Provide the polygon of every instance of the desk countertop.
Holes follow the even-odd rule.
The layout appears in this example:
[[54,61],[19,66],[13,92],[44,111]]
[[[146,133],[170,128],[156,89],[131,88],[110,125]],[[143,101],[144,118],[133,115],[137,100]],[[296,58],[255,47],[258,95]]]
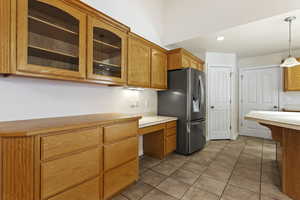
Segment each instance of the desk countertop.
[[160,116],[144,116],[146,117],[142,117],[139,121],[139,128],[142,128],[150,126],[159,124],[168,122],[172,121],[175,121],[179,118],[174,117]]

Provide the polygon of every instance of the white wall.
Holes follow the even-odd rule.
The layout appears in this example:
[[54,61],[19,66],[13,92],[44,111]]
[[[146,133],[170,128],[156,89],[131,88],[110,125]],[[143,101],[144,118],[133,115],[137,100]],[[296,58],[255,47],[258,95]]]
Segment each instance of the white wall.
[[164,32],[163,43],[166,45],[177,43],[182,41],[227,29],[240,25],[249,23],[261,19],[295,10],[300,8],[300,0],[250,0],[246,1],[228,0],[224,1],[216,0],[190,0],[186,1],[180,0],[162,0],[166,3],[164,18]]
[[[273,54],[255,57],[243,58],[239,60],[239,67],[243,68],[244,67],[255,67],[273,65],[280,65],[281,61],[287,57],[289,53],[285,52]],[[280,89],[280,96],[279,105],[280,109],[284,108],[289,109],[300,109],[300,92],[283,92],[283,84]],[[297,57],[300,57],[300,50],[295,50],[297,51],[293,51],[293,55]]]
[[[288,54],[287,50],[286,52],[284,52],[278,53],[265,55],[254,57],[239,58],[238,63],[239,67],[254,67],[261,66],[276,65],[280,65],[281,61],[286,58],[287,58]],[[300,50],[296,50],[292,52],[293,56],[300,57]]]
[[128,26],[131,27],[132,32],[136,33],[142,36],[151,41],[161,45],[161,41],[163,25],[163,14],[164,2],[161,0],[100,0],[81,0],[84,2],[110,16]]
[[[86,84],[62,81],[45,80],[37,79],[13,77],[0,79],[0,89],[1,93],[0,104],[0,121],[16,120],[51,117],[76,115],[98,113],[109,113],[113,112],[138,114],[136,113],[157,113],[157,92],[153,90],[136,91],[125,89],[118,87],[110,87],[92,84]],[[130,106],[138,104],[138,107],[133,108]]]
[[206,61],[207,68],[214,67],[228,67],[232,68],[233,75],[232,84],[233,89],[232,93],[233,97],[232,102],[232,114],[231,118],[232,124],[232,133],[231,137],[232,139],[236,139],[238,135],[238,86],[238,82],[237,63],[237,59],[236,54],[223,53],[211,52],[207,52],[206,54],[206,58],[205,63]]

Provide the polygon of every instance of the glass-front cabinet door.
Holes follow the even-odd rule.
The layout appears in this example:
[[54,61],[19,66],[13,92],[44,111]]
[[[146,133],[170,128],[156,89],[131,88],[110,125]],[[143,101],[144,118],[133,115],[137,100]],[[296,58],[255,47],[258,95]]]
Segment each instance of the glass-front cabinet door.
[[66,4],[60,0],[20,0],[18,3],[18,25],[17,29],[18,55],[18,59],[17,71],[20,72],[38,74],[51,77],[60,77],[85,78],[86,74],[86,15],[78,10]]
[[126,83],[127,54],[127,34],[124,32],[114,27],[94,18],[90,17],[88,21],[88,63],[87,70],[88,78],[94,80],[98,80],[106,82],[121,84]]

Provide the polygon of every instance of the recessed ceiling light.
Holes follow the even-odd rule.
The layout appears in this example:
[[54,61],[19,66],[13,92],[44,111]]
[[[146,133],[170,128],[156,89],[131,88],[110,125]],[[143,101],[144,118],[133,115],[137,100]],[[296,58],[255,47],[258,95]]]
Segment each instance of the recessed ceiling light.
[[222,41],[226,38],[223,36],[218,36],[217,39],[217,41]]

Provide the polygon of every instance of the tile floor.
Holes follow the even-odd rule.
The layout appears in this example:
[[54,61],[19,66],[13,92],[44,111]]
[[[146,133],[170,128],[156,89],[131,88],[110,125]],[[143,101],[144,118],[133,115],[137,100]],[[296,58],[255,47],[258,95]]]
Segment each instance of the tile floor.
[[113,198],[113,200],[191,200],[286,200],[291,199],[279,191],[280,182],[278,169],[275,161],[276,157],[275,143],[269,140],[247,137],[241,137],[235,141],[213,141],[209,142],[204,150],[187,157],[176,154],[172,154],[162,161],[145,156],[140,160],[140,180],[128,188],[119,195]]

